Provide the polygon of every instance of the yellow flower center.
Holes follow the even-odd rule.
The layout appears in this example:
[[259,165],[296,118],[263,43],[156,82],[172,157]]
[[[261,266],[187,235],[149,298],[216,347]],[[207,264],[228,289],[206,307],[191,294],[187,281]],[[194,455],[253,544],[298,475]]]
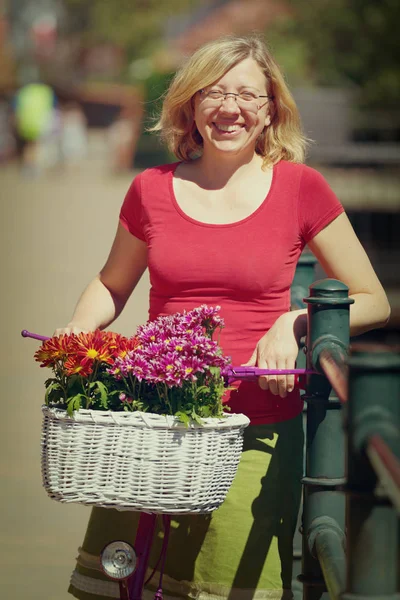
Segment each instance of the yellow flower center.
[[87,352],[87,357],[91,359],[96,359],[98,355],[98,351],[96,349],[92,348],[89,348]]
[[173,369],[173,365],[167,365],[166,369],[168,370],[172,370]]
[[193,370],[193,368],[186,368],[185,371],[186,374],[190,374]]
[[183,347],[179,345],[175,347],[175,350],[178,351],[182,351],[183,349]]

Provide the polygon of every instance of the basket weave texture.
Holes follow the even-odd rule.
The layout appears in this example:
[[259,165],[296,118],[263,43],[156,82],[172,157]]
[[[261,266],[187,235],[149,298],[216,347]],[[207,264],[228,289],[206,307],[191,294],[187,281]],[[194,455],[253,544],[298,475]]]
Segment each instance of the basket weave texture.
[[208,513],[218,508],[223,501],[235,476],[242,449],[244,428],[249,424],[249,418],[240,414],[228,414],[224,419],[206,418],[203,426],[195,425],[187,427],[174,417],[157,415],[152,413],[79,410],[71,417],[64,410],[43,406],[42,451],[42,468],[43,484],[50,497],[61,502],[79,503],[117,509],[165,513]]

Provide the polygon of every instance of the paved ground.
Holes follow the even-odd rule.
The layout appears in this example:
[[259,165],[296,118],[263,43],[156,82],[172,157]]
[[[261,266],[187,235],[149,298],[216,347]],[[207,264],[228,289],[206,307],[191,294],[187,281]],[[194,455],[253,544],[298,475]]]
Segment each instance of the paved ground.
[[[44,390],[43,382],[50,372],[40,369],[32,357],[39,343],[19,336],[22,328],[48,335],[68,321],[76,301],[83,288],[104,262],[115,232],[119,207],[133,174],[113,177],[108,171],[101,148],[101,139],[96,138],[93,157],[76,168],[50,174],[34,180],[21,178],[15,166],[2,167],[0,171],[1,216],[1,295],[3,319],[0,369],[2,399],[0,471],[1,475],[0,580],[0,597],[5,600],[66,600],[72,597],[66,592],[77,548],[81,543],[90,509],[77,505],[63,505],[49,499],[41,485],[40,458],[41,407]],[[113,330],[129,334],[147,317],[148,281],[144,277],[121,318],[114,324]]]

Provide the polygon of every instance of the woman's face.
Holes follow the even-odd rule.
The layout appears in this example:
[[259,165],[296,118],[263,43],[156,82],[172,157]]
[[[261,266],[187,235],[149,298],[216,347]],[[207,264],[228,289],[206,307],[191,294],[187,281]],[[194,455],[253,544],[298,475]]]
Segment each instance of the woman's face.
[[[205,93],[196,93],[194,100],[194,120],[198,130],[203,139],[203,153],[229,153],[234,155],[247,154],[251,157],[254,153],[258,136],[271,122],[268,97],[257,98],[261,96],[267,96],[267,79],[255,59],[247,58],[233,67],[217,81],[205,89]],[[214,100],[211,95],[206,95],[211,91],[237,94],[247,92],[250,99],[253,95],[255,100],[245,101],[232,95],[228,95],[225,99]]]

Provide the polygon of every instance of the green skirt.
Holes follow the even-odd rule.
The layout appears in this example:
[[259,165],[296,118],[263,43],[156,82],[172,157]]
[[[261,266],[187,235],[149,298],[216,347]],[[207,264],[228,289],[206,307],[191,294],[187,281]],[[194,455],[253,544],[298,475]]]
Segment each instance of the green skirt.
[[[291,590],[293,551],[293,539],[300,502],[303,465],[303,427],[301,414],[291,420],[269,425],[250,426],[245,430],[243,452],[235,479],[222,506],[209,515],[182,515],[173,517],[162,588],[166,594],[198,600],[225,599],[233,600],[268,599],[279,600],[292,598]],[[111,509],[93,508],[83,545],[80,549],[76,567],[72,575],[69,593],[82,600],[106,600],[119,597],[119,584],[109,579],[101,572],[99,554],[111,540],[125,540],[133,545],[139,516],[136,512]],[[160,517],[153,544],[150,565],[156,564],[161,548],[163,533]],[[147,588],[156,590],[158,582],[157,572]]]

